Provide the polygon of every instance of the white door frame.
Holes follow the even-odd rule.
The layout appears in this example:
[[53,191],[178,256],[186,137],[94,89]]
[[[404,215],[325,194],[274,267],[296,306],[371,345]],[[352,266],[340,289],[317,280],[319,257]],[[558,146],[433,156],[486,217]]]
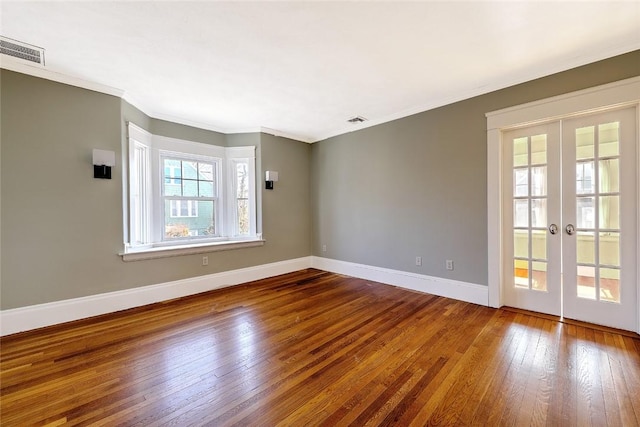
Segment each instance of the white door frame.
[[[635,106],[637,118],[636,147],[637,145],[636,174],[640,182],[640,76],[616,82],[554,97],[487,113],[487,198],[488,220],[487,226],[488,240],[488,280],[489,306],[497,308],[504,304],[501,291],[503,282],[502,217],[503,196],[502,175],[502,131],[516,127],[532,125],[571,117],[583,114],[627,106]],[[636,332],[640,333],[640,237],[637,242],[637,283],[638,289],[637,294],[638,302]],[[636,219],[640,231],[640,184],[638,190]]]

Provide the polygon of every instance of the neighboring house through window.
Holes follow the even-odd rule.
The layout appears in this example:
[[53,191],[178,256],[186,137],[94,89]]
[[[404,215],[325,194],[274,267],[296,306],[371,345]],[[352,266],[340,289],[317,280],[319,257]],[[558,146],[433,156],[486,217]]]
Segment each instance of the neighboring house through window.
[[170,217],[174,218],[187,217],[198,217],[198,202],[190,200],[185,201],[177,200],[170,200]]

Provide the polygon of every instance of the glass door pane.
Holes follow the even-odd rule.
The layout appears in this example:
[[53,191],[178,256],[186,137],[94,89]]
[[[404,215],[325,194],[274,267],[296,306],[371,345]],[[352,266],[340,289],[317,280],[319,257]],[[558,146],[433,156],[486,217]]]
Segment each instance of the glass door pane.
[[636,197],[637,191],[636,160],[636,108],[628,108],[566,120],[563,125],[563,202],[562,209],[565,220],[563,226],[570,225],[575,226],[575,233],[563,233],[563,310],[566,317],[629,330],[634,330],[637,299],[636,252],[637,242]]
[[547,134],[542,134],[513,138],[513,193],[514,213],[513,224],[514,286],[536,291],[546,291],[546,280],[547,244],[546,240],[547,226],[547,190],[548,186],[547,171]]
[[508,231],[505,235],[505,263],[510,267],[505,272],[509,284],[504,294],[507,305],[556,315],[560,315],[560,234],[551,235],[549,231],[550,223],[560,223],[559,160],[560,162],[559,123],[519,129],[505,134],[503,139],[505,146],[504,158],[508,160],[508,171],[504,169],[505,195],[504,215],[509,226]]
[[575,128],[575,168],[576,172],[575,185],[576,222],[577,226],[576,241],[576,264],[577,284],[576,293],[577,297],[595,300],[603,299],[610,302],[620,302],[618,273],[619,265],[613,266],[607,263],[619,250],[611,240],[605,238],[602,245],[601,240],[604,235],[612,232],[619,235],[619,202],[620,198],[619,177],[619,121]]

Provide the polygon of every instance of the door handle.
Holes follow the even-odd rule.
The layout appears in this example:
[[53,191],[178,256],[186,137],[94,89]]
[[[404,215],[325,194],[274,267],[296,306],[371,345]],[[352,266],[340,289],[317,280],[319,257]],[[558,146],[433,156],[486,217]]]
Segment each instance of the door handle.
[[550,233],[553,235],[555,235],[556,234],[558,230],[558,226],[555,224],[551,224],[548,228]]
[[572,224],[568,224],[565,228],[565,230],[568,235],[572,235],[574,233],[575,229],[574,225]]

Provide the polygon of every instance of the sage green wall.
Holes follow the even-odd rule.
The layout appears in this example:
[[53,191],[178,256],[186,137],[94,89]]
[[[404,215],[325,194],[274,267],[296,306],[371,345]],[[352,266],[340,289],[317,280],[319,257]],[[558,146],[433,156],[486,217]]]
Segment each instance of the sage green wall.
[[[118,98],[5,70],[0,72],[0,199],[0,289],[2,310],[126,289],[305,256],[310,254],[487,285],[486,188],[486,112],[588,87],[640,75],[640,50],[621,56],[384,124],[310,145],[266,134],[227,135],[153,119]],[[92,179],[91,153],[94,148],[113,150],[123,160],[124,122],[129,120],[156,134],[222,145],[256,145],[261,156],[258,166],[259,197],[263,214],[262,232],[267,240],[265,246],[209,254],[209,266],[201,266],[201,254],[126,263],[117,255],[123,243],[123,200],[122,161],[114,168],[112,181]],[[281,175],[273,191],[263,190],[263,171],[276,169]],[[444,270],[444,259],[453,259],[456,264],[454,272]],[[423,267],[414,266],[415,256],[423,256]]]
[[1,296],[3,309],[23,306],[113,290],[117,288],[121,277],[117,253],[121,246],[122,226],[121,169],[119,165],[115,167],[111,181],[93,179],[92,152],[93,148],[120,151],[120,102],[119,98],[1,70],[2,138],[1,174],[2,222]]
[[[310,177],[311,145],[282,137],[270,135],[262,133],[261,137],[262,155],[262,170],[259,181],[262,189],[263,225],[264,237],[268,242],[274,240],[275,249],[294,258],[295,253],[304,250],[311,254],[311,244]],[[279,172],[279,181],[274,183],[274,190],[264,190],[264,174],[267,170]]]
[[[485,113],[515,105],[640,75],[640,50],[627,54],[390,122],[315,143],[312,147],[312,199],[314,255],[346,261],[487,285],[487,155],[486,120]],[[445,259],[454,259],[455,270],[451,271],[445,269]],[[422,256],[422,267],[415,265],[415,256]],[[322,252],[322,245],[326,245],[328,251]]]
[[[1,309],[7,309],[121,290],[311,255],[310,228],[309,169],[311,147],[305,143],[259,134],[227,135],[149,118],[119,98],[9,71],[3,69],[0,74],[1,90],[1,235],[0,285]],[[125,263],[118,254],[123,248],[123,194],[122,167],[124,124],[128,119],[156,134],[222,145],[257,145],[262,155],[262,163],[275,170],[280,166],[283,182],[274,191],[258,196],[263,200],[263,229],[267,242],[261,247],[209,253],[209,266],[201,266],[201,254]],[[94,180],[91,158],[94,147],[115,151],[118,160],[111,180]],[[284,222],[293,209],[304,219]],[[260,192],[265,193],[259,174]]]

